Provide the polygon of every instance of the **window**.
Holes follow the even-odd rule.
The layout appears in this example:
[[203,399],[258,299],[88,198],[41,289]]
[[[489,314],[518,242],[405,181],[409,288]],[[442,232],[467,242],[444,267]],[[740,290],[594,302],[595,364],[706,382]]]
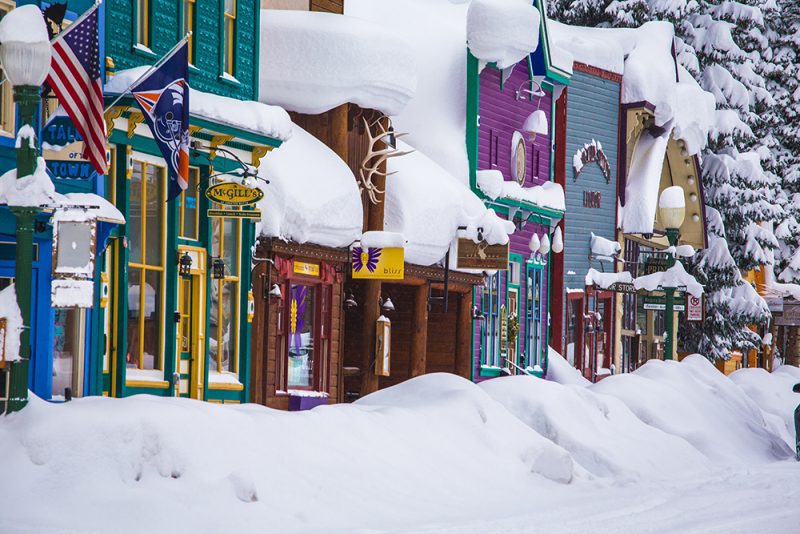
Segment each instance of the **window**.
[[194,50],[195,14],[196,0],[181,0],[183,4],[182,27],[182,32],[179,38],[183,38],[187,33],[192,32],[192,34],[188,40],[188,55],[190,64],[194,64]]
[[85,309],[56,309],[54,315],[53,361],[52,394],[52,399],[64,399],[66,395],[66,390],[69,389],[71,395],[77,397],[82,395],[83,379],[84,334],[85,326]]
[[143,46],[148,47],[150,46],[150,30],[149,26],[150,18],[150,0],[135,0],[136,15],[135,16],[135,29],[136,43]]
[[[238,354],[238,339],[240,299],[240,259],[241,219],[212,218],[212,261],[221,259],[225,266],[224,277],[211,279],[211,326],[209,334],[209,370],[221,372],[238,372],[237,358]],[[221,209],[221,205],[214,208]]]
[[481,337],[483,364],[487,366],[496,367],[501,367],[500,364],[500,292],[502,273],[499,272],[488,279],[488,287],[484,287],[481,303],[484,320],[482,323],[482,333]]
[[[13,90],[10,82],[6,81],[0,88],[0,135],[7,136],[15,136],[15,108],[13,100]],[[14,8],[14,3],[4,0],[0,0],[0,19],[2,19],[8,12]],[[0,65],[0,80],[5,80],[5,72]]]
[[330,355],[330,345],[332,285],[327,284],[311,283],[300,280],[289,280],[284,289],[288,298],[284,299],[284,309],[282,313],[285,323],[284,328],[279,327],[279,334],[285,334],[278,339],[279,352],[282,356],[282,370],[279,382],[288,390],[306,390],[327,391],[328,362]]
[[164,289],[165,235],[166,208],[164,187],[166,183],[164,167],[134,160],[130,184],[130,206],[127,225],[128,233],[128,340],[127,367],[142,369],[159,369],[161,364],[162,314],[162,298]]
[[188,186],[180,195],[178,201],[180,237],[194,240],[198,239],[199,218],[198,199],[199,169],[190,166],[188,177]]
[[224,73],[234,76],[235,51],[236,15],[236,0],[223,0],[224,4],[223,29],[223,69]]
[[531,269],[527,278],[528,288],[528,343],[529,365],[533,366],[537,365],[541,365],[541,358],[543,353],[542,328],[542,306],[543,302],[541,296],[543,288],[542,285],[542,275],[543,271],[540,269]]

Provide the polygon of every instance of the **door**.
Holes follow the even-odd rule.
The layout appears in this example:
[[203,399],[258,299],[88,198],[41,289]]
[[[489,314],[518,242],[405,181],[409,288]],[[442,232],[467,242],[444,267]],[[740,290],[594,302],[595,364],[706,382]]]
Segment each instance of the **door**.
[[520,314],[519,301],[519,297],[521,281],[521,271],[523,263],[522,257],[517,254],[509,254],[509,268],[507,280],[506,308],[507,320],[506,330],[507,348],[506,356],[508,362],[504,362],[504,366],[509,368],[512,374],[517,374],[520,370],[519,354],[521,321],[525,316]]
[[528,298],[527,322],[528,342],[528,365],[536,369],[541,368],[542,356],[544,351],[542,335],[543,331],[542,319],[544,315],[543,310],[543,300],[542,296],[543,286],[543,269],[538,266],[529,266],[527,278]]
[[205,342],[204,329],[207,313],[204,296],[206,255],[204,249],[193,247],[179,247],[179,257],[186,253],[193,259],[189,275],[180,276],[178,280],[177,343],[177,360],[176,370],[179,380],[176,395],[199,399],[203,399],[203,366],[205,350]]

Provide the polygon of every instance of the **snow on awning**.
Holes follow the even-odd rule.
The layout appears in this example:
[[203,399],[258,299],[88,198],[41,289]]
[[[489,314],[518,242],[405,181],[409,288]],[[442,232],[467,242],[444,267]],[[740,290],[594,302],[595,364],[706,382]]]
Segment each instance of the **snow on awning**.
[[632,155],[625,192],[626,205],[620,209],[620,228],[626,233],[652,234],[656,213],[661,175],[670,133],[668,129],[658,137],[652,134],[647,130],[643,131],[638,139]]
[[472,54],[480,60],[489,63],[495,63],[500,70],[514,65],[526,57],[537,49],[539,39],[540,15],[536,7],[529,2],[517,0],[471,0],[467,14],[467,43]]
[[[387,177],[385,217],[385,229],[400,233],[406,238],[405,258],[407,262],[419,265],[432,265],[442,260],[459,234],[459,227],[465,227],[464,236],[477,241],[478,228],[482,228],[482,237],[491,244],[506,244],[514,230],[513,223],[500,218],[461,182],[418,150],[406,155],[388,160],[388,171],[397,173]],[[398,149],[405,151],[413,148],[398,140]]]
[[618,242],[612,241],[601,236],[596,235],[591,231],[590,249],[593,256],[597,259],[608,261],[612,261],[621,252],[621,246]]
[[320,12],[261,10],[260,70],[259,91],[261,101],[279,105],[292,111],[310,114],[318,114],[345,103],[354,103],[364,108],[377,109],[388,115],[398,114],[415,93],[417,84],[417,67],[413,44],[380,24],[371,23],[360,18]]
[[[245,101],[190,89],[190,111],[191,115],[281,141],[286,141],[292,135],[292,123],[287,112],[282,108],[253,101]],[[147,65],[119,71],[105,85],[104,93],[109,94],[120,94],[146,72],[151,67]]]
[[524,201],[539,207],[560,211],[565,211],[565,198],[563,189],[560,184],[552,182],[544,182],[543,184],[530,187],[522,187],[515,181],[506,181],[501,171],[494,169],[478,170],[476,174],[478,188],[491,199],[505,198]]
[[324,246],[344,248],[361,237],[362,223],[362,207],[360,193],[354,176],[346,163],[325,145],[295,124],[292,137],[276,150],[264,158],[259,169],[259,174],[271,180],[259,205],[262,212],[260,234],[301,243],[312,243]]
[[594,286],[603,289],[607,289],[615,283],[620,283],[631,284],[634,280],[630,272],[625,271],[621,272],[616,272],[602,273],[590,267],[585,277],[585,286]]
[[678,288],[687,292],[696,297],[700,297],[703,292],[703,287],[694,277],[686,272],[683,266],[680,262],[676,262],[675,265],[662,272],[658,272],[639,277],[633,280],[633,284],[637,290],[645,290],[650,291],[661,290],[665,288]]

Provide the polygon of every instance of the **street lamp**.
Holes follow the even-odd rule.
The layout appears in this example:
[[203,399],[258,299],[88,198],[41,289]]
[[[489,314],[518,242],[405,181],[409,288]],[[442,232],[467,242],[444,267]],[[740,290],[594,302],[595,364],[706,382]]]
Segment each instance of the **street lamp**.
[[[680,229],[685,217],[685,201],[683,188],[679,186],[672,186],[663,190],[659,199],[659,211],[660,221],[664,227],[670,247],[676,247],[680,233]],[[665,326],[666,330],[664,344],[664,360],[674,359],[674,341],[673,337],[674,325],[674,297],[675,287],[664,287],[665,293]],[[667,257],[667,269],[675,265],[675,255],[672,251]]]
[[[37,114],[41,99],[40,89],[49,72],[51,59],[51,47],[45,22],[38,7],[31,4],[14,9],[0,21],[0,61],[14,92],[14,101],[18,104],[20,121],[16,146],[17,162],[17,179],[33,175],[38,154],[38,148],[35,137],[38,129]],[[20,341],[20,358],[11,369],[8,411],[18,411],[27,403],[29,361],[30,357],[31,295],[33,264],[33,242],[35,219],[40,210],[36,207],[9,206],[16,218],[15,286],[18,304],[23,322],[23,330]]]

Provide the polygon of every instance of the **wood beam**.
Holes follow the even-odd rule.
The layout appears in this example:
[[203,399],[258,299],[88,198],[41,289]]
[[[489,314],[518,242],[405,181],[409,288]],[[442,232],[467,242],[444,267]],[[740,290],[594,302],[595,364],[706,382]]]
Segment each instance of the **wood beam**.
[[472,322],[472,308],[473,302],[471,293],[461,293],[458,299],[458,310],[456,330],[455,374],[467,379],[471,380],[472,357],[471,350]]
[[428,289],[427,285],[421,285],[416,287],[414,295],[414,306],[412,318],[411,350],[410,359],[410,376],[414,377],[425,374],[427,362],[427,340],[428,318]]

